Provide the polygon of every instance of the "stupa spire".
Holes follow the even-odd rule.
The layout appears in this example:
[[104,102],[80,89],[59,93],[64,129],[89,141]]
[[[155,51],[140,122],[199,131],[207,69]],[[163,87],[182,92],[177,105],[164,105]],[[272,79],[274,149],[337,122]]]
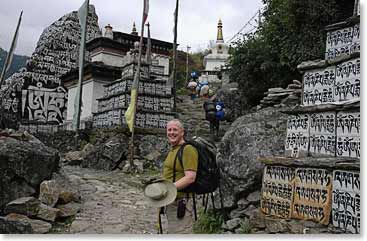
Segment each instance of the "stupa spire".
[[224,40],[223,41],[223,36],[222,27],[223,27],[221,19],[219,19],[217,29],[218,27],[217,34],[217,42],[223,42]]
[[133,22],[133,26],[131,34],[134,35],[138,35],[138,31],[137,33],[135,22]]

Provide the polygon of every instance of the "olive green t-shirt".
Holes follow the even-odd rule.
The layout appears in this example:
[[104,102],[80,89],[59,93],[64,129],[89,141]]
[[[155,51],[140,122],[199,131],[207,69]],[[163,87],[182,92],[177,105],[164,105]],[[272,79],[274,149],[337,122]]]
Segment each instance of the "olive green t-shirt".
[[[187,170],[195,171],[196,173],[198,166],[198,153],[196,149],[196,148],[191,145],[187,145],[184,147],[183,154],[182,162],[183,164],[183,168],[178,158],[177,156],[176,165],[176,173],[175,182],[185,176],[184,171],[189,171]],[[178,151],[179,150],[181,146],[179,145],[174,147],[169,151],[169,152],[164,162],[163,167],[163,178],[165,179],[173,182],[174,160]],[[177,197],[183,197],[185,193],[178,192]]]

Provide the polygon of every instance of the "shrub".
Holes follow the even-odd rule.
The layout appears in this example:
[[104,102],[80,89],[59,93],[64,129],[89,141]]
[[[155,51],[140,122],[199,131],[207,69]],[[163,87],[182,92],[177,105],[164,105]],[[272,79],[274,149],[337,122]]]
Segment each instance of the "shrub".
[[220,213],[216,213],[216,212],[212,210],[208,210],[205,214],[204,209],[200,209],[198,213],[198,219],[194,224],[194,233],[197,234],[218,234],[223,233],[223,229],[221,227],[223,222],[223,218]]

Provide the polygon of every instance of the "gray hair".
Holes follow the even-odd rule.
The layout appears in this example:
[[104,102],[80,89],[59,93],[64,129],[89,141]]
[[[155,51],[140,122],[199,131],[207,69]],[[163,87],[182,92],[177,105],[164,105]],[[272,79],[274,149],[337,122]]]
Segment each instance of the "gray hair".
[[182,122],[178,119],[173,119],[169,121],[168,120],[167,124],[171,122],[176,122],[178,127],[184,130],[184,126]]

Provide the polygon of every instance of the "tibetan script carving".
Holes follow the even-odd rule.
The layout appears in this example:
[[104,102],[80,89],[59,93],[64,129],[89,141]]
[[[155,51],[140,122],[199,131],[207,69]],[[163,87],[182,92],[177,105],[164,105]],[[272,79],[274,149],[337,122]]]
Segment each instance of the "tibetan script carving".
[[292,115],[288,117],[287,126],[287,134],[285,146],[285,151],[287,156],[297,157],[306,155],[308,151],[309,139],[309,117],[306,113],[301,115]]
[[332,221],[333,225],[347,231],[354,233],[360,233],[360,174],[357,172],[346,171],[340,170],[335,170],[333,173],[333,184],[332,207]]
[[290,218],[291,214],[291,208],[293,196],[293,181],[295,176],[293,168],[284,167],[280,166],[266,166],[264,169],[262,188],[261,199],[261,211],[265,214],[277,217],[284,218]]
[[325,59],[328,60],[334,59],[339,56],[344,54],[345,55],[350,55],[354,53],[360,52],[360,24],[358,23],[353,26],[328,32],[327,34],[326,47]]
[[295,172],[294,191],[293,209],[292,216],[294,218],[306,220],[310,220],[324,224],[328,224],[329,220],[330,213],[331,207],[331,183],[332,176],[327,170],[321,169],[301,168],[297,168]]
[[335,123],[336,119],[335,116],[335,112],[324,112],[322,113],[316,113],[310,114],[310,153],[314,155],[335,155],[335,130],[336,132]]

